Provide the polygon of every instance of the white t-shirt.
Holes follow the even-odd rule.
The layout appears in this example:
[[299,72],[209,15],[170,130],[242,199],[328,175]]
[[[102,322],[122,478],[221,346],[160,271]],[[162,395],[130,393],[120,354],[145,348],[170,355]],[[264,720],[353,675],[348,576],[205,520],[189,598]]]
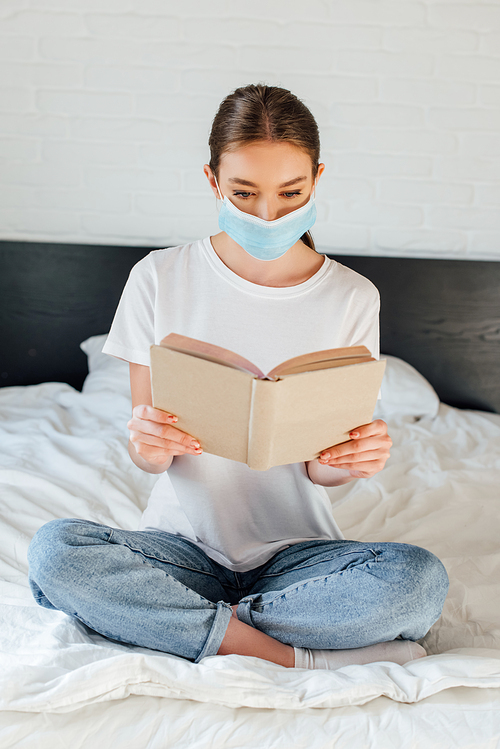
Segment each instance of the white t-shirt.
[[[203,340],[234,351],[253,362],[265,373],[288,358],[323,349],[364,344],[377,359],[379,355],[379,293],[370,281],[326,256],[322,267],[307,281],[291,287],[268,287],[255,284],[238,276],[222,262],[208,238],[182,246],[154,251],[132,268],[103,351],[131,362],[149,366],[149,346],[172,332]],[[280,550],[295,543],[315,539],[338,539],[343,537],[333,517],[327,491],[309,480],[304,463],[274,467],[265,472],[253,471],[244,464],[204,453],[198,456],[176,456],[167,472],[161,474],[154,487],[139,529],[158,529],[179,535],[195,543],[216,561],[233,571],[247,571],[263,564]]]

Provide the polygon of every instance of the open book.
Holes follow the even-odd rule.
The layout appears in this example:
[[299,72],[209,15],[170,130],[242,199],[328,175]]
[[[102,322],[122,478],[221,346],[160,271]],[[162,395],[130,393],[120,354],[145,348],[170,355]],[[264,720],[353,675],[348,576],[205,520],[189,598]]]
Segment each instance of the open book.
[[153,406],[178,416],[175,426],[198,440],[205,452],[241,462],[256,470],[266,470],[274,466],[312,460],[327,448],[347,440],[351,430],[371,421],[385,368],[385,361],[374,360],[365,346],[358,346],[320,351],[299,356],[282,363],[266,374],[252,363],[234,352],[191,338],[171,333],[162,340],[160,345],[151,345],[151,375]]

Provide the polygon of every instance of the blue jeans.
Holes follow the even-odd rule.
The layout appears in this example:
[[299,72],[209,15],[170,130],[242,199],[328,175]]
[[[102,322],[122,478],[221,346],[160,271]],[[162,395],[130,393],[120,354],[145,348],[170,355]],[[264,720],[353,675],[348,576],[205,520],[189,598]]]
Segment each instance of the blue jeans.
[[79,519],[58,519],[45,524],[35,535],[28,551],[30,588],[38,604],[47,608],[61,610],[107,638],[177,655],[195,662],[218,652],[236,603],[238,619],[280,641],[293,646],[323,649],[357,648],[400,637],[414,641],[423,637],[440,615],[448,589],[448,578],[442,563],[430,552],[417,546],[395,543],[368,543],[345,540],[315,540],[297,543],[279,552],[264,565],[246,572],[233,572],[214,561],[189,540],[161,531],[126,531]]

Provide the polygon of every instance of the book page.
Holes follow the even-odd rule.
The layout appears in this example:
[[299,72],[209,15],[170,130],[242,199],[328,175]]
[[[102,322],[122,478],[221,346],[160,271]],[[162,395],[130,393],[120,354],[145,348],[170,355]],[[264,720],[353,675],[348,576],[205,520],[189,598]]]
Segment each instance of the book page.
[[268,379],[275,379],[279,376],[295,373],[359,363],[359,362],[373,360],[369,351],[364,345],[318,351],[292,358],[280,364],[272,369],[268,375]]
[[190,355],[247,372],[257,377],[261,378],[265,377],[264,373],[255,365],[247,359],[232,351],[221,347],[186,336],[172,333],[162,339],[160,345],[169,349]]
[[308,363],[291,367],[287,366],[283,372],[280,367],[279,377],[285,377],[289,375],[306,372],[310,372],[322,369],[329,369],[376,360],[371,357],[351,357],[344,359],[330,359]]

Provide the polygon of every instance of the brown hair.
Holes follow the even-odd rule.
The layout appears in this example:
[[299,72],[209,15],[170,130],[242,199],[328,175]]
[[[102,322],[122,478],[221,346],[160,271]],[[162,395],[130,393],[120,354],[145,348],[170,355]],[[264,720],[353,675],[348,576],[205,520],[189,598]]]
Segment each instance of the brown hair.
[[[209,138],[210,156],[209,166],[217,178],[221,157],[227,152],[256,141],[285,142],[292,143],[309,154],[312,164],[313,180],[317,175],[320,152],[320,143],[317,123],[309,110],[296,96],[286,89],[262,84],[257,84],[238,88],[223,100],[214,118]],[[309,248],[316,249],[311,235],[309,231],[300,238]]]

